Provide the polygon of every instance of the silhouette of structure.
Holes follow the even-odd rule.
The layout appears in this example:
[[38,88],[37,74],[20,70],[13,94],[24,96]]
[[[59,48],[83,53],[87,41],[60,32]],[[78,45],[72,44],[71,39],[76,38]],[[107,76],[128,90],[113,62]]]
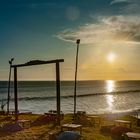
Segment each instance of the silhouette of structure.
[[15,110],[15,120],[18,121],[18,100],[17,85],[17,68],[21,67],[30,66],[36,65],[51,64],[55,64],[56,66],[56,95],[57,99],[56,97],[57,105],[57,124],[60,125],[60,110],[61,112],[60,107],[60,68],[59,64],[60,66],[60,62],[64,62],[64,59],[58,59],[56,60],[45,61],[37,60],[30,61],[24,64],[12,65],[11,66],[13,69],[14,67],[14,94]]
[[78,61],[78,57],[79,49],[80,39],[77,39],[76,43],[77,45],[76,60],[75,73],[75,78],[74,91],[74,117],[75,119],[76,111],[76,96],[77,82],[77,75]]
[[11,79],[11,69],[12,63],[14,60],[14,58],[11,58],[11,60],[9,60],[10,68],[9,75],[8,88],[7,102],[7,112],[9,115],[9,108],[10,94],[10,87],[11,81],[10,83]]

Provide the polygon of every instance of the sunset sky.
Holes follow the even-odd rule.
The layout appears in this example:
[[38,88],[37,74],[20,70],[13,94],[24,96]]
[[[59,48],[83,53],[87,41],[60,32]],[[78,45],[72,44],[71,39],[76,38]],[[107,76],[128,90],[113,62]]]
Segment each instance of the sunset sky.
[[[13,64],[25,63],[31,60],[41,60],[64,59],[65,63],[61,63],[61,80],[74,80],[75,59],[76,49],[76,39],[80,38],[81,42],[79,52],[78,80],[140,80],[140,0],[0,0],[0,80],[8,80],[9,66],[8,62],[13,56],[15,59]],[[44,65],[18,69],[18,80],[54,80],[55,76],[55,65]]]

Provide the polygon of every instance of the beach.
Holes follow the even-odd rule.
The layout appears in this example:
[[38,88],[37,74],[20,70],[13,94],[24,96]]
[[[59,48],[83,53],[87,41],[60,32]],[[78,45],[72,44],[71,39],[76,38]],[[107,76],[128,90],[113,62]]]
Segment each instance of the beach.
[[[49,122],[47,123],[41,124],[41,123],[37,125],[32,125],[31,127],[20,130],[22,131],[12,132],[4,132],[0,131],[0,139],[3,140],[50,140],[49,138],[49,134],[52,132],[60,131],[62,127],[54,125],[54,122]],[[132,128],[134,132],[140,133],[140,127],[137,126],[137,124],[135,124],[136,118],[134,118],[127,114],[128,115],[120,115],[119,117],[114,114],[115,115],[113,115],[106,114],[97,116],[101,118],[101,122],[100,127],[98,123],[96,126],[94,126],[83,124],[82,125],[82,140],[113,140],[110,134],[104,134],[101,132],[102,126],[110,126],[114,125],[114,121],[115,119],[119,119],[128,120],[132,122]],[[21,114],[20,116],[19,114],[19,119],[27,119],[32,121],[32,122],[36,120],[37,118],[41,116],[41,114]],[[72,118],[72,114],[65,114],[64,118],[61,122],[61,126],[64,124],[73,122]],[[93,115],[94,114],[89,114],[89,116]],[[129,124],[127,127],[129,128]],[[1,115],[0,117],[2,117]]]
[[[132,128],[134,132],[140,133],[140,129],[136,122],[139,116],[139,112],[138,111],[140,107],[139,97],[140,95],[140,81],[115,81],[110,80],[106,81],[77,81],[77,111],[85,111],[87,115],[85,118],[86,120],[77,121],[77,123],[82,125],[82,136],[83,140],[113,140],[110,133],[103,135],[102,131],[110,129],[114,126],[114,121],[120,119],[132,122]],[[40,119],[37,119],[42,116],[50,110],[56,110],[56,104],[55,81],[18,81],[18,91],[19,115],[18,120],[29,120],[32,124],[27,128],[23,128],[22,130],[14,132],[5,131],[1,131],[0,139],[3,140],[49,140],[49,134],[53,131],[60,131],[63,124],[68,123],[75,123],[73,120],[73,81],[61,81],[61,110],[64,114],[64,118],[61,122],[60,126],[56,125],[55,121],[48,120],[42,123]],[[1,81],[0,88],[0,95],[4,102],[6,102],[7,92],[7,82]],[[11,83],[10,102],[10,111],[14,112],[14,108],[13,83]],[[90,124],[94,124],[94,120],[89,121],[89,119],[94,118],[89,116],[96,116],[102,120],[95,125],[88,125]],[[4,121],[1,121],[1,128],[8,122]],[[2,120],[8,115],[2,115],[0,117]],[[12,124],[15,118],[13,113],[12,117]],[[6,105],[4,109],[6,112]],[[38,120],[36,125],[35,121]]]

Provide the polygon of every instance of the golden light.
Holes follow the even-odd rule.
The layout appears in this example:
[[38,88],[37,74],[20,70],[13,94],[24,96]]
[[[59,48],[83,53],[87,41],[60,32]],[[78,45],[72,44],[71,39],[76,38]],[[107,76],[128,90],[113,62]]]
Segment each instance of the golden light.
[[114,99],[113,95],[106,95],[106,100],[108,105],[108,109],[111,111],[113,109],[113,105]]
[[116,59],[116,55],[115,54],[111,52],[111,54],[110,52],[107,56],[107,60],[110,62],[112,62]]
[[107,93],[109,93],[113,92],[113,91],[115,87],[115,81],[111,80],[107,80],[106,83],[106,87]]
[[[110,93],[114,91],[115,85],[115,81],[111,80],[107,80],[106,83],[106,89],[107,93]],[[106,100],[108,105],[108,109],[111,111],[113,107],[114,97],[113,95],[106,95]]]

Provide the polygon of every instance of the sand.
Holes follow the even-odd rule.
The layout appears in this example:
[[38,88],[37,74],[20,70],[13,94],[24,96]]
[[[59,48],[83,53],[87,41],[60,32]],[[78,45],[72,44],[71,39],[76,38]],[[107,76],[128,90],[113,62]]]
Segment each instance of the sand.
[[[40,124],[39,124],[35,126],[31,126],[30,128],[24,129],[21,131],[15,132],[9,133],[11,132],[0,132],[0,140],[49,140],[49,132],[56,130],[60,130],[60,127],[54,126],[54,123],[50,122],[52,123]],[[97,126],[89,126],[83,125],[82,134],[82,140],[112,140],[112,139],[110,135],[103,135],[100,131],[101,127]],[[33,121],[34,121],[41,115],[30,114],[26,114],[24,115],[20,115],[19,119],[29,119]],[[104,117],[106,116],[101,115],[101,121],[102,125],[110,125],[114,123],[114,119],[106,118]],[[140,133],[140,127],[137,127],[135,124],[135,119],[130,116],[126,116],[122,119],[130,120],[133,121],[133,130]],[[65,115],[63,122],[62,120],[61,123],[62,124],[67,123],[71,123],[72,121],[72,115],[69,114]],[[1,118],[5,116],[0,117]]]

